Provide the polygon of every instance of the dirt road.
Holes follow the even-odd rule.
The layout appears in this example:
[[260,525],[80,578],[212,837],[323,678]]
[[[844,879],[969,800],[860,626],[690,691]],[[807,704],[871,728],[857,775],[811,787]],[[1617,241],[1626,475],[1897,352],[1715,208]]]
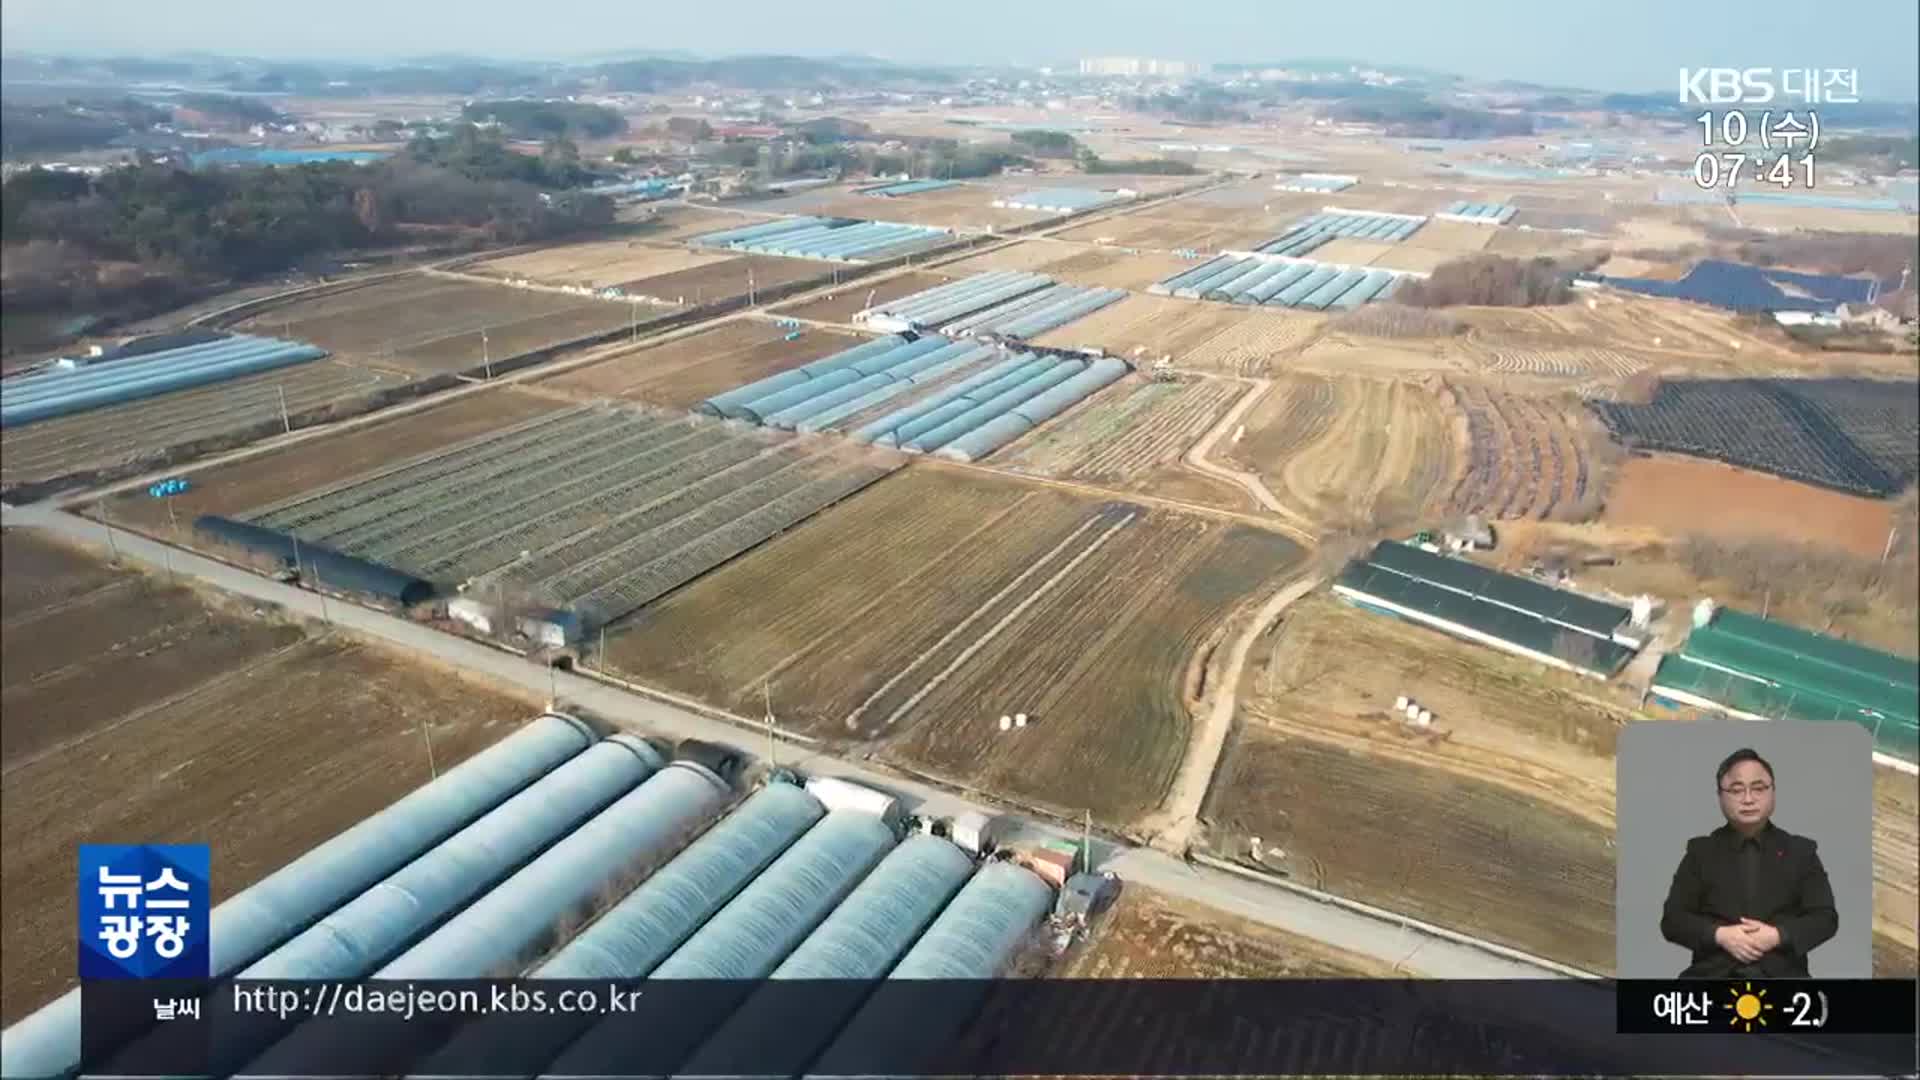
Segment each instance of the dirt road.
[[1175,853],[1185,852],[1236,715],[1241,677],[1252,646],[1291,604],[1320,585],[1320,579],[1307,576],[1288,585],[1262,605],[1233,646],[1213,688],[1211,702],[1194,737],[1190,737],[1185,758],[1161,809],[1142,825],[1157,849]]

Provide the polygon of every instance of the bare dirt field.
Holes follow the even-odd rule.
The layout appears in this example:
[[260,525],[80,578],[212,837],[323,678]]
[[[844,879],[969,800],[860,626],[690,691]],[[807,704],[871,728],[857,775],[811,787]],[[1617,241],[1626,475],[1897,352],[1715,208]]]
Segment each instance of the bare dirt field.
[[787,342],[785,335],[792,332],[758,318],[737,318],[703,331],[653,346],[643,346],[540,382],[539,386],[587,399],[612,397],[682,408],[693,406],[704,398],[852,347],[868,339],[812,327],[803,329],[799,338]]
[[1669,534],[1696,532],[1733,539],[1773,537],[1838,548],[1870,559],[1880,557],[1895,519],[1891,501],[1853,496],[1715,462],[1670,455],[1634,455],[1623,462],[1610,489],[1603,520],[1608,525],[1651,528]]
[[1750,228],[1789,231],[1794,230],[1876,233],[1912,236],[1920,231],[1914,215],[1883,211],[1801,207],[1788,205],[1742,202],[1735,208],[1741,222]]
[[816,278],[826,282],[833,276],[835,264],[819,261],[750,254],[708,262],[693,268],[620,282],[617,286],[629,295],[655,298],[669,303],[698,305],[750,295],[750,287],[756,291]]
[[[353,361],[422,374],[458,372],[482,368],[487,358],[495,362],[633,324],[636,314],[631,304],[422,274],[407,276],[332,295],[272,308],[242,324],[252,331],[308,340]],[[638,313],[642,321],[659,312],[651,310]]]
[[1458,469],[1456,439],[1450,414],[1433,387],[1401,380],[1288,375],[1276,380],[1273,391],[1246,415],[1244,437],[1224,444],[1216,451],[1239,466],[1259,473],[1277,498],[1303,519],[1332,524],[1367,518],[1414,515],[1442,498]]
[[1010,270],[1043,273],[1075,285],[1141,290],[1157,281],[1194,266],[1193,260],[1163,252],[1067,242],[1049,238],[1032,238],[942,266],[942,270],[957,275]]
[[888,302],[942,285],[959,275],[944,267],[941,272],[911,271],[872,281],[860,279],[821,297],[772,309],[771,314],[832,323],[846,323],[856,314],[872,304]]
[[[1516,258],[1550,255],[1570,254],[1597,243],[1596,238],[1554,231],[1528,230],[1509,227],[1496,227],[1488,230],[1493,234],[1481,249],[1488,253]],[[1469,228],[1488,228],[1483,226],[1462,226]]]
[[725,260],[730,255],[621,240],[610,240],[564,245],[477,263],[468,267],[468,272],[504,278],[524,278],[553,285],[584,285],[595,288],[667,274]]
[[1394,249],[1396,245],[1377,241],[1363,240],[1342,237],[1334,239],[1312,250],[1311,257],[1318,262],[1351,266],[1366,266]]
[[1248,837],[1258,836],[1266,847],[1281,850],[1292,877],[1314,887],[1385,906],[1598,972],[1611,972],[1614,959],[1613,925],[1614,867],[1609,830],[1561,809],[1493,784],[1434,769],[1410,768],[1370,753],[1271,729],[1255,721],[1236,731],[1208,801],[1209,836],[1223,853],[1247,852]]
[[1246,249],[1279,235],[1286,223],[1278,220],[1268,223],[1250,215],[1224,212],[1216,215],[1174,215],[1155,207],[1144,211],[1117,216],[1063,230],[1056,235],[1065,240],[1165,251],[1195,249],[1205,252]]
[[1107,914],[1098,920],[1089,940],[1077,946],[1055,971],[1055,977],[1080,979],[1273,978],[1368,978],[1393,976],[1389,966],[1376,960],[1129,884]]
[[1290,309],[1238,308],[1245,313],[1242,318],[1229,324],[1216,335],[1175,359],[1180,366],[1235,374],[1260,376],[1281,370],[1292,363],[1319,335],[1330,319],[1323,314]]
[[1249,318],[1258,315],[1243,308],[1149,295],[1131,295],[1086,317],[1033,339],[1035,344],[1069,348],[1096,344],[1117,355],[1149,361],[1167,355],[1179,364],[1188,353],[1230,328],[1245,324]]
[[645,223],[645,231],[641,234],[646,240],[659,242],[687,240],[700,235],[777,220],[779,215],[768,213],[751,213],[695,206],[654,204],[637,207],[620,215],[622,221]]
[[1447,220],[1430,220],[1404,241],[1407,246],[1463,254],[1468,254],[1485,250],[1502,227]]
[[1415,247],[1407,244],[1398,244],[1374,258],[1369,265],[1376,268],[1423,273],[1429,273],[1442,264],[1463,257],[1462,253],[1430,248]]
[[[1236,817],[1217,811],[1211,838],[1215,849],[1250,863],[1247,836],[1260,836],[1269,853],[1263,864],[1311,885],[1344,877],[1357,889],[1395,889],[1385,882],[1396,868],[1413,872],[1400,895],[1439,921],[1595,970],[1611,970],[1611,889],[1595,881],[1589,897],[1568,901],[1560,874],[1512,882],[1504,899],[1444,885],[1426,896],[1418,883],[1436,880],[1420,852],[1435,850],[1442,869],[1492,839],[1526,851],[1521,824],[1544,814],[1550,833],[1566,837],[1567,873],[1588,877],[1611,870],[1612,853],[1594,840],[1610,841],[1613,823],[1614,748],[1618,733],[1628,722],[1662,722],[1637,712],[1631,688],[1597,685],[1387,617],[1366,613],[1322,594],[1291,606],[1278,632],[1257,646],[1241,684],[1242,726],[1270,763],[1264,772],[1240,773],[1234,747],[1210,798],[1212,806],[1248,807]],[[1919,789],[1911,776],[1876,768],[1876,975],[1911,973],[1914,966]],[[1431,790],[1428,773],[1479,786],[1479,796],[1433,802],[1467,812],[1467,821],[1442,821],[1437,845],[1414,840],[1378,845],[1341,842],[1344,813],[1325,819],[1324,808],[1352,806],[1354,815],[1394,823],[1400,815],[1355,805],[1350,793],[1257,810],[1284,761],[1304,782],[1335,791],[1343,781],[1410,791]],[[1435,713],[1434,729],[1417,734],[1387,715],[1399,695],[1412,696]],[[1591,532],[1591,527],[1521,525],[1502,534],[1503,549],[1515,535],[1513,558],[1531,558],[1533,532]],[[1571,915],[1559,928],[1539,916],[1508,916],[1506,904]],[[1311,752],[1288,754],[1270,744],[1289,739]],[[1304,831],[1317,839],[1308,847],[1284,839]],[[1348,892],[1389,903],[1392,892]],[[1332,776],[1318,766],[1347,754]],[[1428,817],[1409,801],[1407,822]],[[1504,872],[1525,863],[1494,856]],[[1493,905],[1476,915],[1466,896]],[[1515,937],[1499,938],[1497,928],[1508,921]],[[1419,776],[1408,785],[1388,776]]]
[[[215,903],[430,779],[421,725],[430,725],[435,765],[444,770],[513,729],[538,706],[350,640],[252,613],[241,605],[103,566],[54,543],[10,530],[5,533],[7,660],[0,795],[7,825],[0,880],[5,909],[1,1019],[9,1023],[67,988],[73,971],[74,853],[76,843],[208,842],[213,846]],[[48,570],[68,582],[63,603],[44,591],[25,607],[11,578]],[[90,593],[71,595],[76,575],[105,582]]]
[[344,432],[330,433],[228,463],[186,473],[192,478],[191,490],[162,502],[139,490],[116,495],[88,511],[98,517],[104,504],[111,521],[160,535],[170,529],[169,505],[181,529],[172,536],[190,541],[190,521],[202,514],[234,515],[257,506],[452,445],[473,436],[512,425],[565,407],[562,402],[506,387],[468,395],[436,407],[380,420]]
[[1441,394],[1456,422],[1456,436],[1465,447],[1465,461],[1447,500],[1448,509],[1457,514],[1476,513],[1490,520],[1585,515],[1598,506],[1606,480],[1596,462],[1595,443],[1604,437],[1586,410],[1574,400],[1514,394],[1487,383],[1442,379]]
[[[891,762],[1022,800],[1124,823],[1155,806],[1184,754],[1191,698],[1189,664],[1230,612],[1297,561],[1299,551],[1276,534],[1024,484],[1009,477],[919,463],[653,605],[609,633],[610,662],[616,670],[740,711],[757,713],[765,681],[781,725],[835,741],[860,738]],[[1002,736],[996,718],[1019,710],[1035,718],[1028,728]]]

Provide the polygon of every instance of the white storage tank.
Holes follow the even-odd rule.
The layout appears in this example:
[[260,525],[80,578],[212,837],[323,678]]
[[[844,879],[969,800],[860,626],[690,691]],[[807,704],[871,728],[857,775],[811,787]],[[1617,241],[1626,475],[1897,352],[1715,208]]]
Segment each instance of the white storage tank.
[[897,798],[877,790],[833,777],[816,777],[806,781],[805,790],[829,810],[848,809],[869,813],[891,823],[899,817],[900,809]]

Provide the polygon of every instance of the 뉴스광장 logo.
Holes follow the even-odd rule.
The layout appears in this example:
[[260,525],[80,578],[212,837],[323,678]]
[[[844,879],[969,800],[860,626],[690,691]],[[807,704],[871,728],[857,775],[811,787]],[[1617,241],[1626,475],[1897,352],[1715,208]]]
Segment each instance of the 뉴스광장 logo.
[[173,845],[81,845],[79,852],[78,974],[81,979],[203,979],[209,976],[210,850],[206,844]]

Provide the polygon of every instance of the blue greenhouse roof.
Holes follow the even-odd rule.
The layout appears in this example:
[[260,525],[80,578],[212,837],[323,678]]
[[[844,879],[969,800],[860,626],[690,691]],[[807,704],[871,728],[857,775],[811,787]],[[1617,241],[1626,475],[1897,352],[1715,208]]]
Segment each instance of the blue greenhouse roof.
[[1791,311],[1828,312],[1843,304],[1871,303],[1878,293],[1878,283],[1874,279],[1831,275],[1807,274],[1718,260],[1707,260],[1696,264],[1688,274],[1675,282],[1640,278],[1594,276],[1598,280],[1614,287],[1647,295],[1689,300],[1735,311]]

